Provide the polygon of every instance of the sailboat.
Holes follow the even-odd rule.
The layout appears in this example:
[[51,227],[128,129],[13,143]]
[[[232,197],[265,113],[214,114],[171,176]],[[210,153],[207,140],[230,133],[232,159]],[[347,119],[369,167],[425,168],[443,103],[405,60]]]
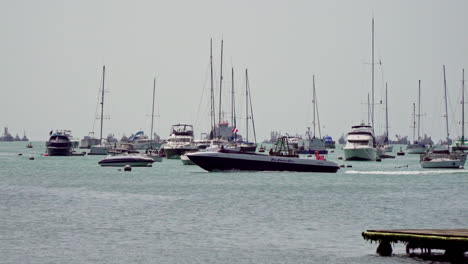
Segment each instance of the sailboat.
[[462,151],[450,151],[449,142],[449,131],[448,120],[447,97],[446,79],[445,70],[445,65],[443,66],[444,80],[445,108],[446,129],[447,133],[447,139],[446,137],[447,147],[435,148],[431,151],[420,155],[420,163],[422,168],[463,168],[466,160],[466,154]]
[[451,147],[452,152],[453,151],[457,150],[466,151],[468,150],[468,140],[465,139],[464,134],[464,96],[465,98],[464,91],[465,90],[464,83],[464,69],[462,69],[462,99],[461,103],[462,107],[462,113],[461,124],[462,130],[461,137],[457,140],[454,143]]
[[101,105],[100,126],[100,135],[99,144],[90,147],[90,151],[87,155],[107,155],[109,150],[110,150],[110,145],[105,144],[103,140],[103,134],[104,104],[104,99],[105,79],[105,64],[103,67],[102,83],[101,100]]
[[384,140],[384,145],[383,145],[385,152],[393,152],[393,145],[390,145],[389,142],[389,133],[388,116],[388,91],[387,82],[386,85],[386,95],[385,99],[386,105],[386,132]]
[[407,148],[408,154],[421,154],[425,153],[428,148],[425,143],[421,140],[420,133],[420,122],[421,112],[420,114],[421,105],[420,100],[421,102],[421,80],[419,80],[418,97],[418,115],[417,113],[418,118],[417,127],[418,131],[418,135],[417,139],[415,139],[415,135],[416,123],[415,104],[413,104],[413,143],[408,145]]
[[372,96],[371,113],[371,123],[367,125],[363,123],[356,126],[352,126],[352,130],[347,134],[346,139],[346,144],[343,148],[345,160],[351,160],[374,161],[378,158],[374,130],[374,68],[375,64],[374,59],[374,19],[372,19],[372,87]]
[[161,162],[162,158],[159,154],[159,150],[160,144],[158,143],[153,142],[153,138],[154,110],[155,98],[155,94],[156,78],[154,78],[153,87],[153,92],[152,109],[151,120],[150,145],[148,149],[146,150],[146,154],[152,157],[155,162]]
[[[240,142],[236,142],[241,144],[239,146],[241,151],[248,152],[255,152],[257,147],[256,137],[255,124],[254,120],[252,103],[250,89],[250,85],[248,75],[248,71],[247,69],[245,70],[246,86],[246,137],[244,141]],[[251,119],[253,132],[254,142],[249,142],[249,119]],[[250,109],[250,115],[249,112],[249,107]]]
[[[314,154],[316,151],[320,154],[327,154],[328,152],[326,149],[324,139],[321,138],[320,121],[318,114],[318,107],[316,94],[315,83],[315,75],[313,75],[313,101],[312,99],[313,105],[313,134],[311,135],[310,129],[309,127],[307,132],[308,144],[308,149],[299,149],[298,152],[300,154]],[[318,123],[319,137],[316,137],[316,118],[317,116]]]

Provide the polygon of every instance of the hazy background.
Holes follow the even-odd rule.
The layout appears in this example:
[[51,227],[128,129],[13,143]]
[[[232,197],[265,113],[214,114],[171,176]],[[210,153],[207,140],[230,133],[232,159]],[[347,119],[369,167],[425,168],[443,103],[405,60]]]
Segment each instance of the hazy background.
[[[454,138],[460,134],[461,70],[468,65],[468,38],[465,27],[468,23],[468,1],[394,1],[253,1],[249,0],[227,1],[24,1],[0,1],[0,127],[8,126],[13,134],[25,132],[32,140],[47,140],[50,129],[71,129],[75,137],[83,137],[93,129],[103,64],[107,67],[105,105],[105,114],[111,118],[105,121],[104,134],[113,133],[119,138],[142,129],[149,134],[153,77],[157,77],[157,107],[156,132],[166,138],[173,123],[194,123],[196,136],[209,130],[209,44],[212,37],[214,46],[215,87],[219,87],[219,63],[220,41],[224,39],[224,102],[230,102],[231,66],[235,68],[235,84],[238,116],[244,115],[244,69],[248,68],[258,140],[268,139],[271,130],[303,134],[312,121],[311,101],[312,75],[315,73],[322,131],[336,139],[353,125],[367,119],[367,96],[371,89],[371,20],[375,16],[375,60],[384,64],[375,68],[376,104],[384,98],[384,82],[389,81],[389,116],[391,139],[397,133],[412,136],[412,103],[417,101],[418,80],[422,79],[422,131],[437,139],[445,137],[442,64],[446,64],[451,133]],[[384,117],[383,106],[376,105],[376,134],[383,133]],[[245,135],[245,119],[238,119],[240,133]],[[225,119],[230,120],[230,104],[224,104]],[[99,127],[97,121],[94,128],[98,135]]]

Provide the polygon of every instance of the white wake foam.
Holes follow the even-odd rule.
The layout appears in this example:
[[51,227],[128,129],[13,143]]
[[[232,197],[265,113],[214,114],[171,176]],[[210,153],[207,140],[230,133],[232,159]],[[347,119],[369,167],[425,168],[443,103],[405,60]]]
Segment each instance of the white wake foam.
[[359,171],[351,170],[344,172],[347,174],[360,174],[381,175],[417,175],[438,174],[449,174],[466,173],[466,170],[455,169],[453,170],[431,170],[411,171],[397,171],[399,170],[393,171]]

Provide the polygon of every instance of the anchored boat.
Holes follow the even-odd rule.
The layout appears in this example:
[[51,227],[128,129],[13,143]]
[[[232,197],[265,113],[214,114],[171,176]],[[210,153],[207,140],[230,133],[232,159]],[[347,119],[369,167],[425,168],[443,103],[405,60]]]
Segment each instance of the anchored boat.
[[122,167],[128,165],[129,165],[133,167],[147,167],[151,165],[154,161],[152,158],[144,154],[128,154],[124,153],[122,154],[116,155],[114,156],[110,155],[103,159],[98,162],[99,165],[103,166],[107,166]]
[[321,156],[317,159],[308,159],[300,158],[295,151],[289,148],[287,136],[279,138],[274,150],[270,151],[269,155],[228,150],[222,147],[217,151],[213,151],[190,153],[187,155],[195,164],[208,171],[229,171],[233,170],[248,171],[285,171],[308,172],[323,172],[334,173],[340,168],[336,163],[326,160]]

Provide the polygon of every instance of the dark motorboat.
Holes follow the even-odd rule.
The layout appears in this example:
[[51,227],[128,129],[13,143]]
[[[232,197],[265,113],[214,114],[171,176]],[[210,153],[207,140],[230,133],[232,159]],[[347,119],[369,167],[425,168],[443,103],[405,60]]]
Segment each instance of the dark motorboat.
[[46,143],[47,152],[49,156],[71,156],[72,154],[72,143],[70,140],[70,135],[65,132],[66,131],[59,130],[55,132],[51,131],[50,134],[51,135],[49,139]]
[[208,171],[229,171],[233,170],[256,171],[285,171],[308,172],[324,172],[335,173],[340,167],[334,162],[327,161],[321,156],[317,155],[318,159],[308,159],[300,158],[295,151],[289,148],[287,136],[279,138],[274,150],[270,151],[269,155],[229,150],[222,148],[214,152],[209,151],[203,152],[189,153],[187,155],[195,164]]
[[144,154],[128,154],[125,153],[117,155],[114,156],[110,155],[107,157],[99,161],[98,164],[102,166],[125,167],[123,166],[129,165],[133,167],[147,167],[151,166],[154,161],[154,159]]

